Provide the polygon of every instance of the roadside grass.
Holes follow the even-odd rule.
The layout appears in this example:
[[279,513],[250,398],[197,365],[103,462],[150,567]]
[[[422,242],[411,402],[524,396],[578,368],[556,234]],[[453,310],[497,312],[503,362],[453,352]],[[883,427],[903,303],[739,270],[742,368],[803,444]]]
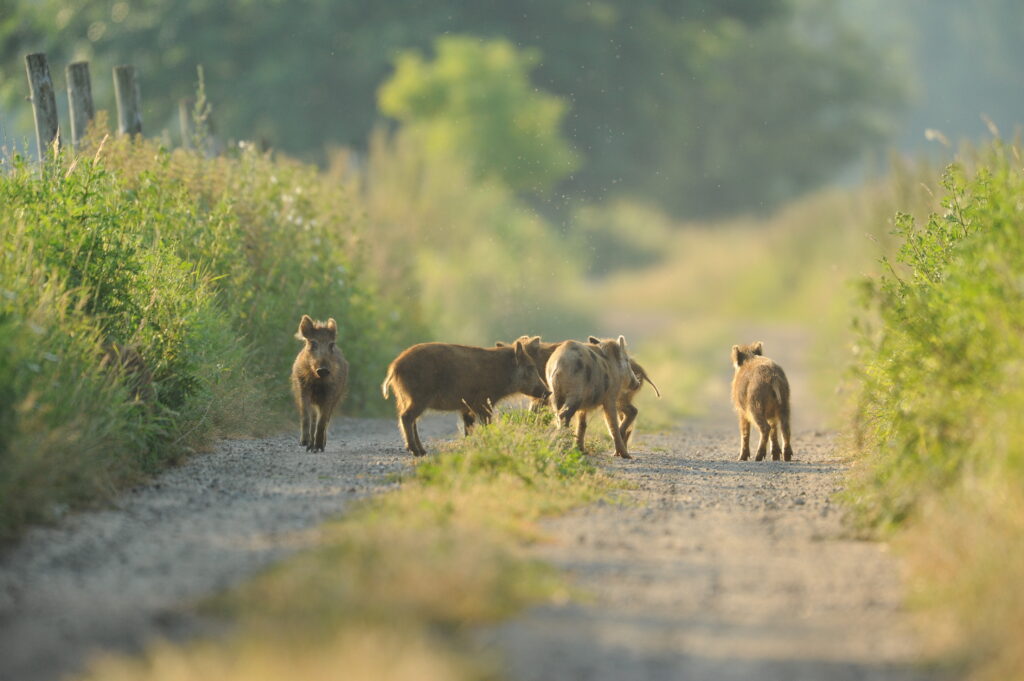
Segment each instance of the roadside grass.
[[323,526],[316,534],[314,547],[288,560],[223,597],[208,602],[204,609],[235,624],[222,640],[179,644],[160,643],[138,658],[108,657],[95,663],[85,678],[162,680],[235,678],[258,679],[294,678],[409,679],[494,679],[494,662],[471,650],[469,628],[504,618],[533,603],[567,600],[571,589],[552,568],[523,556],[523,544],[544,539],[536,524],[541,519],[614,495],[616,483],[571,446],[568,432],[556,433],[545,416],[513,411],[421,462],[413,463],[398,489],[369,499],[340,519]]
[[911,566],[915,598],[926,614],[938,655],[956,657],[972,680],[1024,679],[1024,591],[1016,587],[1024,576],[1024,380],[1024,229],[1024,181],[1020,146],[999,141],[970,153],[944,173],[941,209],[922,221],[904,213],[897,218],[900,249],[883,276],[864,282],[857,361],[858,398],[849,436],[860,457],[843,498],[862,530],[892,537]]
[[[402,313],[408,308],[385,300],[361,262],[355,207],[347,193],[311,167],[244,148],[227,157],[209,159],[184,150],[168,151],[152,141],[100,138],[97,134],[78,153],[66,152],[42,168],[17,157],[0,161],[0,379],[0,541],[14,538],[26,524],[60,517],[67,509],[95,503],[224,434],[257,432],[277,426],[289,400],[286,376],[298,345],[292,337],[301,312],[339,319],[341,346],[354,367],[346,411],[361,413],[380,408],[378,381],[387,363],[409,338],[424,332]],[[146,368],[142,371],[122,370],[103,359],[112,344],[134,348]]]

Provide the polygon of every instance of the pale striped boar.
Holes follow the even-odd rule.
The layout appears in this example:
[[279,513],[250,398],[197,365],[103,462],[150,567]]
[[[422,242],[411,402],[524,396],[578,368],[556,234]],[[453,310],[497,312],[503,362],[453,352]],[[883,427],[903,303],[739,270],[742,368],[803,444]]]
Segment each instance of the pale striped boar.
[[576,446],[584,452],[587,412],[601,407],[609,431],[615,443],[615,456],[631,459],[618,424],[617,405],[621,390],[635,390],[640,382],[631,370],[625,339],[621,334],[617,340],[604,340],[586,344],[575,341],[565,341],[552,354],[546,366],[546,377],[551,390],[551,403],[559,428],[568,427],[572,418],[576,418]]
[[[772,360],[763,356],[763,343],[759,341],[749,345],[732,345],[732,359],[735,369],[732,385],[732,402],[739,419],[741,442],[740,460],[749,460],[750,422],[757,425],[760,435],[758,448],[755,460],[760,461],[765,458],[769,440],[773,460],[779,460],[781,454],[785,461],[790,461],[793,454],[790,439],[790,389],[784,370]],[[781,434],[782,448],[778,441]]]
[[510,347],[485,348],[441,343],[425,343],[412,346],[400,354],[390,365],[381,389],[385,399],[389,398],[389,390],[394,389],[400,429],[407,449],[415,456],[425,455],[426,451],[418,435],[416,420],[428,409],[461,412],[467,435],[477,419],[486,424],[490,419],[494,405],[500,400],[517,392],[536,398],[546,398],[549,392],[539,373],[536,365],[521,342],[517,341]]
[[314,320],[307,315],[302,315],[296,337],[306,343],[293,362],[291,378],[292,389],[300,417],[300,445],[306,447],[308,451],[321,451],[325,449],[327,428],[336,405],[344,398],[347,387],[348,364],[336,344],[337,326],[333,317],[325,323]]

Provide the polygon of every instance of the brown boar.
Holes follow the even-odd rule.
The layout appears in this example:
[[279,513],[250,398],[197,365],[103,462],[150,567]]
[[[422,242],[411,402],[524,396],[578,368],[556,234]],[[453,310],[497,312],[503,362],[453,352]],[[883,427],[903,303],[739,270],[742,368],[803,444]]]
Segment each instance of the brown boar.
[[[546,379],[546,366],[550,357],[562,342],[542,342],[540,336],[532,336],[523,335],[514,342],[522,342],[524,347],[535,363],[542,378]],[[537,413],[547,406],[547,400],[540,398],[532,398],[531,411]],[[512,345],[499,341],[495,343],[495,347],[504,347]]]
[[347,388],[348,364],[336,343],[337,326],[333,317],[324,323],[312,319],[303,314],[295,337],[306,342],[293,363],[291,378],[292,389],[299,412],[301,433],[299,445],[307,447],[307,451],[321,451],[325,449],[327,428],[335,407],[344,398]]
[[521,342],[517,341],[510,347],[485,348],[441,343],[422,343],[406,349],[391,363],[382,386],[382,394],[387,400],[390,389],[394,389],[400,429],[407,449],[415,456],[425,455],[426,451],[418,435],[416,420],[428,409],[461,412],[467,436],[477,419],[484,424],[489,423],[495,403],[513,393],[522,393],[532,397],[545,397],[549,394],[534,362]]
[[[764,460],[769,440],[773,460],[780,460],[780,451],[785,461],[792,460],[792,449],[790,439],[790,388],[783,369],[772,360],[763,356],[763,343],[759,341],[749,345],[732,345],[732,359],[735,369],[732,385],[732,402],[739,419],[741,442],[740,460],[748,460],[750,455],[749,441],[751,421],[757,425],[760,435],[755,461]],[[780,430],[783,446],[779,445]]]
[[618,398],[623,389],[637,389],[639,382],[630,367],[625,338],[620,335],[617,340],[604,340],[587,344],[567,340],[554,351],[546,365],[547,381],[552,392],[551,403],[559,428],[568,427],[572,417],[576,417],[576,444],[580,451],[585,451],[585,436],[588,412],[599,407],[603,409],[606,424],[615,444],[615,456],[630,458],[618,424],[617,411]]

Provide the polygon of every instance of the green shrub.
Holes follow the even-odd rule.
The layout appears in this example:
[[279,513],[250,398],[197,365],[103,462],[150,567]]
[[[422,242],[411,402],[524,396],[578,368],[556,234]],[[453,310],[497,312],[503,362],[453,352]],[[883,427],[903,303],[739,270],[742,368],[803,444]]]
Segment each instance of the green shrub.
[[852,434],[862,456],[845,497],[863,526],[899,531],[898,536],[913,567],[918,600],[930,608],[944,656],[954,655],[967,664],[973,679],[1024,679],[1024,662],[1018,644],[1024,634],[1024,598],[1014,586],[1024,577],[1022,509],[1024,505],[1024,266],[1024,174],[1020,166],[1020,149],[996,143],[980,155],[975,169],[969,172],[961,165],[950,166],[944,177],[943,211],[920,224],[908,215],[897,216],[897,231],[902,243],[894,262],[885,262],[889,273],[863,285],[869,313],[860,323],[857,364],[860,392]]
[[[209,159],[183,151],[169,152],[153,142],[120,139],[90,142],[77,156],[65,155],[41,169],[15,158],[0,169],[0,333],[4,351],[0,368],[0,537],[12,536],[23,524],[102,497],[223,433],[263,431],[280,424],[281,414],[291,411],[287,372],[299,346],[292,336],[302,313],[338,319],[341,345],[353,367],[346,413],[386,410],[377,388],[387,363],[417,330],[411,304],[384,300],[360,259],[358,213],[347,192],[310,167],[265,155],[247,147],[228,157]],[[147,395],[140,399],[136,385],[142,375],[115,369],[104,357],[113,344],[134,349],[143,362]]]

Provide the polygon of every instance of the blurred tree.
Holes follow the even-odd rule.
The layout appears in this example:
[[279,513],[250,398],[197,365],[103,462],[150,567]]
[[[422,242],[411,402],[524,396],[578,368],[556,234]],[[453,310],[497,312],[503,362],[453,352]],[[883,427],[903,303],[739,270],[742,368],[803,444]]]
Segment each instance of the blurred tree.
[[518,51],[506,40],[483,41],[467,36],[444,36],[435,41],[436,60],[428,63],[417,51],[405,51],[397,57],[394,75],[378,90],[380,111],[403,122],[410,133],[418,136],[426,152],[447,156],[454,153],[466,158],[480,175],[499,177],[514,189],[543,193],[571,172],[578,163],[576,156],[561,137],[559,125],[566,109],[563,99],[536,90],[529,81],[529,71],[540,61],[537,49]]
[[[319,159],[327,145],[363,147],[378,118],[375,93],[391,72],[395,54],[408,49],[428,50],[436,36],[452,33],[506,39],[519,49],[537,48],[533,83],[569,103],[562,132],[586,162],[561,187],[564,193],[600,201],[613,194],[632,194],[658,201],[679,214],[691,216],[765,208],[836,173],[867,145],[879,142],[898,96],[873,52],[844,29],[837,14],[816,10],[829,0],[407,0],[400,2],[340,0],[2,0],[6,13],[0,23],[4,46],[18,32],[17,51],[46,50],[59,70],[72,58],[91,59],[99,102],[110,101],[107,73],[114,63],[130,62],[141,68],[146,130],[174,129],[175,101],[194,90],[196,64],[205,65],[215,123],[224,135],[265,140],[291,153]],[[24,83],[7,77],[0,85],[7,104],[22,101]]]

